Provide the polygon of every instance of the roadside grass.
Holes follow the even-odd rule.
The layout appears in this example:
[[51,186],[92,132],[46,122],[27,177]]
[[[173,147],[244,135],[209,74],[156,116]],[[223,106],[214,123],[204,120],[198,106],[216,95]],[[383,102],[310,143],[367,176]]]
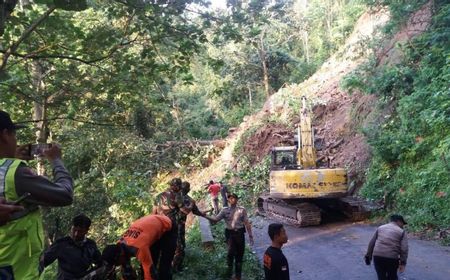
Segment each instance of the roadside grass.
[[[189,230],[186,236],[186,255],[184,261],[184,271],[174,274],[174,280],[230,280],[226,276],[227,263],[226,259],[227,251],[224,235],[224,231],[225,227],[223,221],[211,227],[212,232],[215,240],[214,244],[212,248],[206,248],[202,246],[200,228],[197,220]],[[244,256],[242,279],[247,280],[260,280],[264,279],[262,267],[258,260],[257,256],[253,254],[251,249],[247,245]]]

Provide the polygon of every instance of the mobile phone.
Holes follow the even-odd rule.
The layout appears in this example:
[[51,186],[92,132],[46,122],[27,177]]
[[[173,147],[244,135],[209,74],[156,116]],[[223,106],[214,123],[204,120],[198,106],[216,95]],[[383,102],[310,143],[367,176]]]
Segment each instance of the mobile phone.
[[37,144],[29,144],[29,156],[33,156],[40,155],[42,154],[44,150],[48,149],[53,145],[49,143],[39,143]]
[[17,199],[18,200],[12,202],[12,204],[17,205],[23,201],[30,196],[31,196],[31,193],[27,192],[28,193],[25,193]]

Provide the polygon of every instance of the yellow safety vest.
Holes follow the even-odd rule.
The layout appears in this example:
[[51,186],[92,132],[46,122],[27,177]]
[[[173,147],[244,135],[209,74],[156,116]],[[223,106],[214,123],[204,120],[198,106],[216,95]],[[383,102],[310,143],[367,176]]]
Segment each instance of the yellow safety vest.
[[[40,211],[35,210],[20,218],[11,221],[0,227],[0,279],[25,280],[34,280],[39,279],[38,267],[40,254],[42,253],[44,245],[44,238],[42,222],[42,217]],[[15,182],[15,174],[18,167],[23,161],[16,159],[0,159],[0,196],[4,196],[7,201],[13,201],[18,199]]]

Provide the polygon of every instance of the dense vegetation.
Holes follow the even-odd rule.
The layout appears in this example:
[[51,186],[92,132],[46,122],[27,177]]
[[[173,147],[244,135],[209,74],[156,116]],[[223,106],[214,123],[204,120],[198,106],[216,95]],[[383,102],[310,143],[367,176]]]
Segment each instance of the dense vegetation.
[[[395,65],[372,67],[365,65],[355,73],[346,78],[346,88],[358,88],[364,92],[377,95],[381,99],[380,112],[387,108],[393,108],[389,114],[385,116],[381,125],[375,125],[364,128],[373,151],[373,159],[367,175],[367,180],[362,192],[369,198],[384,201],[389,211],[396,211],[406,214],[413,229],[430,229],[434,232],[447,229],[450,223],[450,208],[447,203],[450,192],[450,89],[449,85],[450,69],[449,57],[450,53],[450,6],[447,1],[434,1],[434,14],[430,29],[401,48],[404,55],[401,62]],[[393,28],[399,28],[409,14],[421,5],[425,1],[382,1],[391,11],[395,25],[389,25],[386,31],[392,32]]]
[[[65,162],[76,182],[75,203],[70,207],[45,210],[48,242],[67,233],[71,216],[82,211],[94,219],[91,235],[101,245],[113,241],[133,219],[146,214],[151,210],[153,195],[166,187],[166,182],[173,172],[188,177],[189,172],[206,166],[211,155],[217,152],[214,148],[195,145],[170,145],[167,141],[223,138],[230,128],[239,124],[245,116],[259,110],[268,97],[288,83],[300,83],[314,73],[322,63],[342,45],[367,4],[376,6],[384,5],[390,8],[393,20],[385,29],[391,35],[406,17],[426,1],[325,0],[229,1],[226,10],[209,10],[201,0],[170,1],[112,0],[69,1],[61,7],[60,0],[19,1],[13,13],[5,19],[1,17],[0,66],[0,107],[11,113],[16,120],[29,121],[30,129],[18,135],[21,143],[54,141],[62,144]],[[442,229],[449,226],[450,208],[445,204],[450,193],[450,141],[449,44],[450,6],[443,1],[435,1],[435,15],[430,30],[403,48],[405,55],[402,63],[392,66],[362,68],[346,80],[347,87],[378,95],[386,106],[393,106],[395,110],[382,125],[366,129],[374,155],[363,192],[371,199],[385,198],[389,209],[408,213],[412,227]],[[226,178],[239,177],[235,191],[243,196],[243,203],[251,205],[267,179],[267,160],[254,167],[242,156],[239,170],[228,171]],[[198,243],[198,229],[193,228],[190,245]],[[188,256],[195,257],[200,247],[193,247]],[[219,247],[208,258],[223,250]],[[248,271],[257,269],[250,264]],[[189,279],[189,271],[183,276]]]
[[[76,182],[75,203],[67,208],[45,209],[45,225],[49,242],[66,234],[73,214],[84,212],[94,220],[90,235],[101,245],[116,240],[130,221],[151,211],[153,195],[163,189],[172,171],[186,177],[191,170],[204,167],[216,149],[194,145],[169,145],[167,141],[223,138],[230,127],[238,125],[246,115],[259,110],[266,98],[286,83],[300,82],[311,75],[344,41],[364,7],[358,0],[334,1],[228,1],[227,10],[207,9],[202,1],[190,0],[172,2],[139,0],[133,1],[112,0],[70,1],[37,0],[19,1],[13,12],[9,11],[1,18],[0,65],[0,107],[10,112],[16,120],[29,122],[30,129],[18,134],[20,143],[55,141],[62,144],[65,162]],[[254,181],[243,178],[239,190],[250,203],[252,192],[245,191],[256,185]]]
[[154,194],[164,188],[168,173],[175,171],[185,175],[191,170],[205,165],[209,156],[215,152],[213,148],[188,145],[166,145],[167,140],[181,140],[222,138],[230,127],[238,125],[244,116],[259,109],[267,97],[287,82],[300,82],[314,72],[316,68],[342,44],[363,9],[363,5],[358,1],[304,1],[229,1],[227,10],[214,10],[203,7],[201,1],[190,0],[167,6],[163,1],[152,4],[147,1],[88,1],[87,5],[71,6],[75,1],[68,1],[66,6],[54,6],[53,1],[40,0],[31,5],[20,1],[12,14],[6,19],[0,47],[1,59],[0,104],[18,120],[29,121],[31,129],[19,135],[20,142],[34,142],[57,141],[63,146],[65,161],[76,181],[76,201],[72,207],[47,210],[46,226],[50,240],[65,234],[71,215],[82,210],[95,220],[93,235],[101,243],[115,238],[131,220],[150,211]]
[[[187,280],[195,280],[199,279],[199,275],[202,275],[201,279],[207,280],[228,279],[226,276],[226,265],[227,260],[226,253],[227,249],[224,234],[225,225],[221,224],[211,227],[215,240],[213,248],[207,248],[203,247],[201,240],[200,232],[198,224],[194,224],[190,229],[186,241],[189,245],[186,250],[185,268],[182,272],[175,274],[174,279]],[[263,279],[263,272],[258,261],[258,257],[252,252],[250,248],[246,248],[246,252],[244,255],[243,270],[243,275],[250,276],[249,279]]]

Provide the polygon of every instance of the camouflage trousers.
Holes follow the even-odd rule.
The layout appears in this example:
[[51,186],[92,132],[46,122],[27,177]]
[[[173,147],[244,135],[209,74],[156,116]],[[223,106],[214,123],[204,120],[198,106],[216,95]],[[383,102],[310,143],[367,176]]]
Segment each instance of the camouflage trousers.
[[174,272],[181,271],[183,268],[183,262],[185,255],[185,249],[186,245],[185,240],[185,223],[181,221],[178,225],[178,234],[177,245],[172,263],[172,267]]

